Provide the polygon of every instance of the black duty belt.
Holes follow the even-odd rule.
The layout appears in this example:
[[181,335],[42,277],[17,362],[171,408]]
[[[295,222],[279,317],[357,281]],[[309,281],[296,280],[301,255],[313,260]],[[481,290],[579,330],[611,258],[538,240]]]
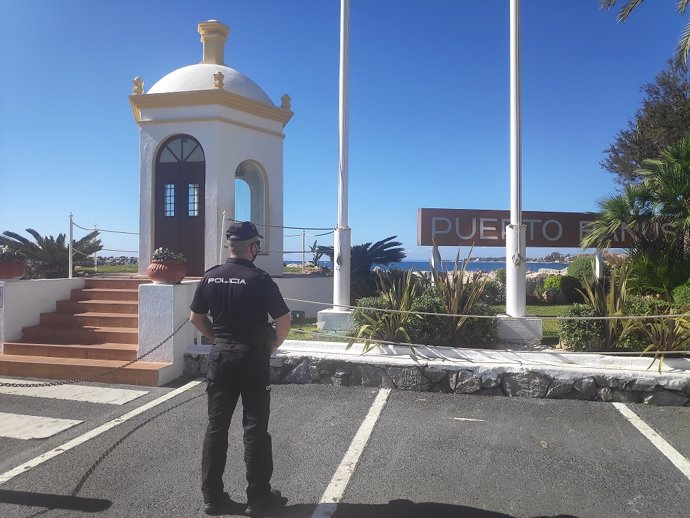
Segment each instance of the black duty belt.
[[239,342],[230,342],[228,343],[217,343],[213,344],[212,349],[219,352],[236,351],[249,350],[253,350],[254,348],[246,344]]

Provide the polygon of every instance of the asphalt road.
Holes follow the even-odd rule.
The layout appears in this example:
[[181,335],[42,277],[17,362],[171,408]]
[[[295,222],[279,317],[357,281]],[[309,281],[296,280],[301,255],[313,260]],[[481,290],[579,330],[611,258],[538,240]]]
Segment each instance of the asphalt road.
[[[384,518],[637,517],[687,518],[690,514],[690,480],[611,404],[597,402],[473,396],[391,391],[352,470],[345,472],[346,484],[342,499],[334,508],[336,518]],[[0,484],[0,517],[171,517],[204,516],[199,484],[201,443],[205,427],[205,397],[202,383]],[[283,385],[273,387],[271,427],[274,447],[274,484],[290,501],[279,517],[310,518],[331,482],[378,393],[379,388]],[[121,406],[67,402],[0,394],[0,412],[18,412],[84,420],[81,424],[47,439],[24,440],[0,438],[0,478],[14,468],[174,390],[164,386]],[[627,405],[686,459],[690,458],[690,408]],[[232,424],[225,483],[230,496],[243,502],[245,482],[241,446],[241,418]]]

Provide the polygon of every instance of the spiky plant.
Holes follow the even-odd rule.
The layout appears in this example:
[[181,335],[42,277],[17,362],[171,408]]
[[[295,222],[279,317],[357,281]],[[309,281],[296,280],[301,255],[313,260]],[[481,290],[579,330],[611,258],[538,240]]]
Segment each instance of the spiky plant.
[[[467,266],[471,260],[472,249],[470,249],[467,258],[461,262],[458,250],[452,271],[445,271],[441,265],[436,269],[432,263],[431,271],[433,282],[440,295],[445,307],[446,313],[459,316],[452,317],[453,325],[453,342],[457,341],[476,303],[481,301],[481,296],[488,280],[488,276],[482,276],[477,272],[467,272]],[[438,247],[434,244],[434,256],[438,255]]]
[[[69,250],[66,235],[61,233],[56,238],[52,236],[42,236],[35,230],[30,228],[25,230],[33,237],[34,241],[14,232],[6,231],[0,236],[0,245],[4,245],[25,255],[31,267],[33,277],[56,278],[68,276],[69,262]],[[84,259],[101,250],[102,246],[100,239],[98,239],[99,231],[95,230],[73,243],[75,259]]]

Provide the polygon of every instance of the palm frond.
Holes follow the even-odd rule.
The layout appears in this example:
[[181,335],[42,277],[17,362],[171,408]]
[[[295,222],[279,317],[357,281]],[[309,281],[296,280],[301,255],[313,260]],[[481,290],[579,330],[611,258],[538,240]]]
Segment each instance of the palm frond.
[[678,12],[682,15],[685,14],[686,7],[690,4],[690,0],[678,0],[677,4],[677,8]]
[[[687,70],[687,62],[688,54],[690,51],[690,21],[684,28],[680,38],[677,44],[674,59],[674,64],[683,70]],[[686,9],[684,5],[683,10]]]

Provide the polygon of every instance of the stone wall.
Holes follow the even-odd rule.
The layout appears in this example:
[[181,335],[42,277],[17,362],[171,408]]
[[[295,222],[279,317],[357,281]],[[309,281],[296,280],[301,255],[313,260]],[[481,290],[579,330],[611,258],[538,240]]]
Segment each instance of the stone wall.
[[[380,387],[403,390],[498,396],[581,400],[679,406],[690,406],[690,379],[685,375],[643,375],[623,373],[610,374],[600,373],[590,375],[564,372],[562,376],[544,373],[537,369],[523,368],[460,367],[436,366],[420,363],[414,365],[376,364],[292,354],[284,355],[279,354],[271,358],[272,384],[328,384],[344,386],[357,386]],[[196,351],[185,354],[184,373],[189,376],[196,377],[205,375],[207,353]]]

